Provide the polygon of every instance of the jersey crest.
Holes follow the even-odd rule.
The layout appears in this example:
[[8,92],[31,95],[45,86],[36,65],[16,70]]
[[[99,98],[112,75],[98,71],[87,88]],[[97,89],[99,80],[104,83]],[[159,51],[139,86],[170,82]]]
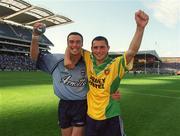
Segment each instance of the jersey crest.
[[107,75],[110,73],[110,69],[108,68],[104,70],[104,74]]

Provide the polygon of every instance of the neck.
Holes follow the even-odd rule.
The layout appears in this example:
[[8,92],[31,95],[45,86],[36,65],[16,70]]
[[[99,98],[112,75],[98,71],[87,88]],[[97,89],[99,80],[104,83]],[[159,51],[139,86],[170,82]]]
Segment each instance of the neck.
[[97,60],[96,59],[96,64],[97,66],[102,64],[104,61],[105,60],[99,60],[101,61]]
[[108,53],[105,58],[100,60],[97,60],[96,58],[96,64],[97,66],[103,64],[106,60],[108,56]]
[[80,59],[81,58],[81,54],[79,54],[75,55],[71,54],[70,58],[73,64],[76,65]]

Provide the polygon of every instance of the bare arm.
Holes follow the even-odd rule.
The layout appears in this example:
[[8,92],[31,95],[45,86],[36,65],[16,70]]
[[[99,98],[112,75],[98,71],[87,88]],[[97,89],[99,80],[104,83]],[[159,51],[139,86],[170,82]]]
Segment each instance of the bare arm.
[[37,61],[37,60],[39,53],[39,39],[40,35],[39,34],[35,32],[35,29],[40,26],[44,24],[41,23],[38,23],[34,24],[33,28],[32,39],[30,49],[30,56],[33,61]]
[[64,61],[64,66],[69,69],[73,69],[75,66],[72,61],[70,57],[70,52],[68,47],[67,47],[65,52]]
[[129,63],[136,54],[138,51],[140,47],[144,31],[146,25],[147,25],[149,18],[147,14],[140,10],[135,13],[135,18],[137,26],[136,31],[133,38],[131,42],[128,50],[126,54],[127,65]]
[[37,61],[38,56],[39,52],[39,44],[38,46],[39,37],[32,36],[32,39],[30,49],[30,56],[33,61]]

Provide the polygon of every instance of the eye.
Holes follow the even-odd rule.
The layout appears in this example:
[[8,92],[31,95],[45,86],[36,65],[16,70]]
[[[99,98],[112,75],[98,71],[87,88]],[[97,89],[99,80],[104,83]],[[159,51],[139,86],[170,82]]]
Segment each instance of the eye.
[[81,44],[81,41],[79,40],[69,40],[70,45],[71,44],[75,44],[73,43],[77,44]]
[[76,44],[81,44],[81,41],[79,39],[77,42],[76,40]]
[[100,46],[100,49],[105,49],[105,46]]
[[72,44],[75,42],[73,40],[69,40],[69,43]]
[[98,49],[98,47],[96,46],[94,46],[93,49]]

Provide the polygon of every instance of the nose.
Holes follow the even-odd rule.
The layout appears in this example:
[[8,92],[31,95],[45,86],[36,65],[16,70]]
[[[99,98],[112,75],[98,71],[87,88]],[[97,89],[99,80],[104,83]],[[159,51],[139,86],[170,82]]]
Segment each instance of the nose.
[[99,52],[100,52],[100,47],[97,47],[96,51]]
[[78,48],[82,47],[78,44],[75,43],[70,46],[73,48]]

